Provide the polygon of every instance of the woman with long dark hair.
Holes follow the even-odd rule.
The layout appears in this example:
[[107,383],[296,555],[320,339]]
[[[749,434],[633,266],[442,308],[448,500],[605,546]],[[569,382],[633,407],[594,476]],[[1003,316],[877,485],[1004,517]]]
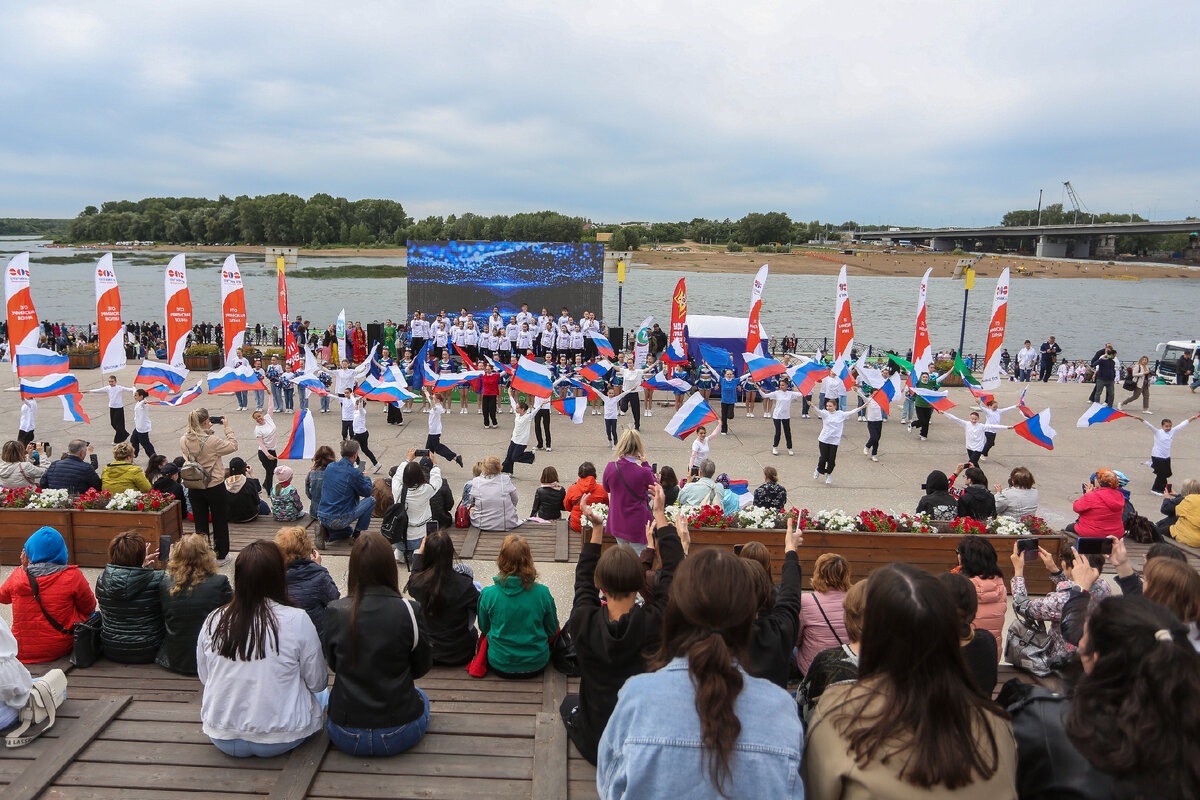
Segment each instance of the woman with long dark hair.
[[982,628],[990,632],[997,643],[1004,641],[1002,635],[1008,603],[1008,596],[1003,577],[998,565],[998,557],[994,547],[986,538],[978,536],[964,536],[957,546],[956,553],[959,563],[959,572],[971,582],[977,594],[977,607],[974,623],[974,628]]
[[405,588],[406,593],[419,601],[434,664],[460,666],[470,662],[475,653],[478,637],[474,622],[477,611],[480,592],[470,574],[456,569],[454,545],[447,531],[438,531],[426,536],[413,559],[412,572]]
[[828,687],[811,722],[803,769],[807,797],[822,800],[853,797],[905,798],[932,790],[961,798],[1015,798],[1016,746],[1006,714],[977,688],[960,652],[957,610],[948,592],[933,575],[908,564],[892,564],[874,571],[868,583],[858,682]]
[[315,627],[305,610],[293,607],[288,598],[284,554],[272,541],[257,540],[244,547],[235,560],[233,600],[210,614],[201,629],[197,644],[197,669],[204,688],[201,712],[203,731],[221,752],[237,757],[273,757],[291,751],[323,726],[323,707],[327,701],[328,670]]
[[597,762],[597,783],[601,798],[687,796],[691,798],[725,796],[801,799],[805,792],[798,775],[803,735],[793,701],[786,691],[766,680],[752,677],[740,665],[748,662],[748,650],[758,603],[748,570],[733,553],[712,547],[684,559],[673,580],[663,622],[663,643],[648,666],[656,671],[627,679],[600,741]]
[[432,665],[431,644],[416,604],[400,596],[397,567],[389,543],[380,533],[362,533],[349,554],[348,596],[329,604],[326,611],[325,655],[336,676],[330,697],[326,730],[333,745],[356,757],[393,755],[412,748],[424,735],[429,725],[430,707],[428,696],[414,685],[414,680],[424,675]]

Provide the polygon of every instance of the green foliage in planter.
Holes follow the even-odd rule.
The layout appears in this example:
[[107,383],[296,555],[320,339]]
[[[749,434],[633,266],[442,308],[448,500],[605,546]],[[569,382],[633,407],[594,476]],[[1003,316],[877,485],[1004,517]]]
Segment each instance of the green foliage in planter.
[[184,354],[185,357],[200,357],[217,355],[221,353],[221,348],[214,344],[193,344],[185,349]]
[[79,342],[68,349],[68,355],[86,355],[99,353],[99,347],[98,343]]

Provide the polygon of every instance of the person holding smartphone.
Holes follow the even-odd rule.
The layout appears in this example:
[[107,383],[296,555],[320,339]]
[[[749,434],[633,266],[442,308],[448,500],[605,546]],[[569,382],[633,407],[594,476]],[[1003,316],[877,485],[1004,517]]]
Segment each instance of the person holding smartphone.
[[1094,537],[1103,538],[1109,536],[1123,538],[1125,534],[1123,516],[1125,497],[1119,488],[1119,478],[1113,470],[1101,467],[1094,475],[1091,482],[1083,485],[1084,494],[1074,502],[1073,509],[1079,516],[1077,521],[1066,526],[1065,531],[1077,534],[1081,538]]
[[[1077,587],[1067,576],[1078,558],[1086,559],[1096,570],[1103,569],[1104,555],[1080,555],[1072,548],[1063,553],[1060,567],[1049,552],[1039,546],[1037,550],[1038,556],[1050,574],[1050,579],[1056,589],[1043,597],[1031,597],[1028,593],[1024,577],[1026,555],[1019,551],[1019,543],[1015,541],[1010,558],[1013,565],[1013,577],[1011,584],[1014,611],[1023,614],[1034,620],[1049,622],[1050,641],[1048,655],[1051,662],[1070,656],[1076,649],[1065,640],[1061,627],[1063,609]],[[1105,580],[1099,580],[1091,587],[1090,612],[1094,610],[1101,600],[1113,595],[1111,584]]]

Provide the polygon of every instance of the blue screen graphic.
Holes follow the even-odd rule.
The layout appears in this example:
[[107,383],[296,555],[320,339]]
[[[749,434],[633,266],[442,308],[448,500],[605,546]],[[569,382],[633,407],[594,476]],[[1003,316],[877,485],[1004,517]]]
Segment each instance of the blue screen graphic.
[[604,250],[602,244],[511,242],[437,242],[409,241],[407,254],[407,306],[410,316],[414,311],[435,312],[445,309],[452,314],[464,306],[470,313],[488,315],[496,305],[505,317],[518,313],[524,302],[535,315],[544,307],[556,316],[564,306],[577,319],[583,311],[592,311],[603,318],[603,270]]

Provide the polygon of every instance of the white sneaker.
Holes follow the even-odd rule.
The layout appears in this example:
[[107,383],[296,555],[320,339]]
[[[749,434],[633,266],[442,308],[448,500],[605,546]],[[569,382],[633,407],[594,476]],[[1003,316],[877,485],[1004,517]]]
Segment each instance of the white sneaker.
[[1141,413],[1148,415],[1153,414],[1152,410],[1148,409],[1144,409]]
[[1161,497],[1163,496],[1163,493],[1152,490],[1149,492],[1153,495]]
[[232,555],[227,554],[225,557],[216,560],[215,562],[218,567],[224,566],[230,564],[234,560]]
[[794,456],[794,454],[793,450],[789,449],[788,450],[788,455],[790,456]]
[[877,456],[872,454],[871,459],[874,462],[878,462],[879,460]]
[[429,409],[428,407],[424,407],[422,411],[422,413],[427,414],[429,413]]
[[927,441],[927,437],[925,436],[919,436],[919,440],[923,441]]
[[545,449],[546,452],[551,452],[552,450],[553,449],[549,446],[548,445]]
[[400,562],[401,558],[400,551],[397,550],[393,548],[394,559],[396,562]]
[[376,464],[373,470],[373,474],[378,474],[382,466],[382,464]]
[[1122,410],[1124,403],[1123,401],[1117,403],[1116,408],[1118,411]]
[[815,469],[813,475],[814,480],[820,478],[820,475],[819,470]]
[[1142,465],[1148,467],[1152,467],[1153,465],[1151,461],[1148,460],[1146,461],[1141,462]]
[[986,455],[981,455],[980,457],[981,461],[986,461],[988,460],[988,456]]
[[753,413],[747,412],[745,417],[752,418],[755,416]]
[[809,419],[811,415],[807,414],[802,414],[802,419]]
[[832,475],[830,474],[826,476],[826,478],[825,482],[827,485],[832,484]]
[[864,447],[864,455],[868,455],[870,454],[869,449],[869,447],[865,446]]
[[653,416],[652,412],[648,408],[645,412],[644,416],[648,417],[652,417]]
[[627,412],[623,411],[619,411],[619,416],[625,416]]
[[778,448],[773,446],[772,451],[773,455],[778,455],[779,453]]

